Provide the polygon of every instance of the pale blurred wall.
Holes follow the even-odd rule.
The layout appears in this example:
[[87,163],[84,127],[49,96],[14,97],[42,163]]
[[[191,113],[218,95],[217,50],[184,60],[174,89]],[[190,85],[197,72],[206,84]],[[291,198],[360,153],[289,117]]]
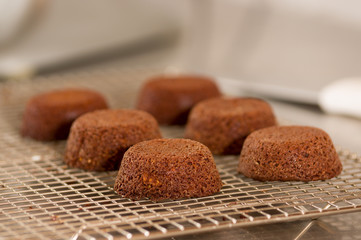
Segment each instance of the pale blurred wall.
[[[0,58],[18,52],[23,58],[35,55],[44,62],[52,51],[60,56],[102,43],[100,46],[125,44],[149,34],[158,29],[157,25],[167,26],[167,22],[174,21],[179,24],[181,33],[178,48],[174,57],[169,63],[184,71],[193,71],[244,79],[254,81],[286,82],[291,85],[301,82],[323,85],[325,81],[330,81],[342,77],[361,75],[359,64],[361,57],[361,1],[353,0],[196,0],[170,1],[166,0],[130,1],[105,0],[100,3],[95,0],[78,0],[74,1],[52,0],[41,0],[47,8],[38,24],[31,29],[32,33],[23,36],[10,47],[0,52]],[[48,34],[35,32],[40,28],[47,29]],[[55,50],[55,44],[63,45],[64,49]],[[31,47],[40,44],[42,52],[33,47]],[[147,25],[147,19],[152,19]],[[93,21],[89,22],[89,15]],[[54,23],[58,26],[53,28]]]
[[[181,6],[176,11],[158,1],[124,0],[120,1],[116,0],[74,0],[70,1],[56,0],[0,0],[0,20],[4,20],[0,24],[0,77],[6,78],[15,75],[19,72],[37,72],[41,69],[55,69],[60,65],[76,62],[86,61],[90,59],[103,59],[103,55],[111,55],[115,52],[123,53],[132,50],[146,51],[148,47],[157,41],[161,43],[166,39],[176,36],[179,28],[187,14],[180,10]],[[4,27],[10,30],[17,28],[17,31],[5,31],[13,34],[4,33]],[[20,9],[24,9],[24,15],[30,15],[22,17]],[[10,24],[17,21],[17,18],[21,20],[19,24]],[[1,13],[7,12],[8,7],[10,14],[1,15]],[[36,14],[36,21],[32,17]]]
[[212,1],[195,1],[187,2],[189,6],[188,18],[184,19],[187,23],[184,37],[183,68],[188,70],[202,72],[254,81],[268,81],[282,84],[286,83],[292,86],[299,86],[300,82],[320,89],[326,83],[340,78],[352,76],[361,76],[361,69],[358,65],[361,61],[361,1],[353,0],[296,0],[292,1],[284,0],[214,0]]

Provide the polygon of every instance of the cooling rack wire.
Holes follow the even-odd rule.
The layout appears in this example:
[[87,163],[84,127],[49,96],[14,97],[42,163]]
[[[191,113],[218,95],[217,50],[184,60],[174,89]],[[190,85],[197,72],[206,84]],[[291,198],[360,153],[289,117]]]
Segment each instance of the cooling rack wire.
[[[224,185],[220,192],[212,196],[174,201],[153,202],[148,200],[134,201],[119,197],[112,189],[116,172],[95,173],[69,168],[63,163],[64,141],[49,143],[43,143],[21,138],[18,133],[24,104],[28,98],[39,92],[56,88],[80,86],[96,89],[104,94],[114,108],[131,108],[138,89],[143,80],[159,71],[159,69],[146,67],[132,68],[126,66],[122,68],[97,69],[91,72],[87,71],[45,77],[26,82],[10,82],[0,84],[0,239],[23,239],[138,239],[174,236],[240,226],[246,226],[310,218],[316,218],[332,214],[356,211],[361,210],[361,157],[341,149],[337,149],[345,169],[340,176],[329,181],[301,182],[261,182],[246,178],[235,171],[238,161],[237,156],[214,157]],[[178,127],[161,128],[165,137],[182,137],[183,129]]]

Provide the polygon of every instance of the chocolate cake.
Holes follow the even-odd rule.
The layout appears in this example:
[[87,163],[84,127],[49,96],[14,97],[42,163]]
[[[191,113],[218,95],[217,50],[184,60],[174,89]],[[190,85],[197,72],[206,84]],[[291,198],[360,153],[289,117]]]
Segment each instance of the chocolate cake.
[[198,142],[186,139],[156,139],[139,143],[130,148],[125,154],[116,179],[114,188],[116,192],[122,196],[135,200],[144,198],[148,198],[152,200],[175,199],[207,196],[219,192],[222,186],[222,183],[212,155],[208,148],[202,144]]
[[108,107],[106,101],[102,95],[94,91],[86,89],[61,89],[40,94],[30,99],[27,103],[23,117],[23,121],[21,130],[21,134],[24,136],[43,141],[66,139],[68,136],[71,125],[75,119],[84,113],[100,109],[104,109]]
[[254,98],[228,98],[220,97],[202,101],[193,108],[190,114],[186,129],[185,137],[191,139],[198,141],[206,145],[215,154],[239,154],[242,148],[243,143],[246,137],[252,132],[258,129],[271,126],[277,124],[271,108],[269,104],[262,100]]
[[80,168],[87,170],[103,171],[110,170],[118,170],[124,153],[128,148],[137,143],[143,141],[161,137],[157,122],[151,115],[145,112],[137,110],[100,110],[85,114],[77,119],[72,125],[66,149],[65,158],[65,162],[70,166]]
[[140,92],[136,108],[148,112],[154,116],[160,124],[167,125],[181,125],[186,123],[190,109],[197,103],[205,99],[221,96],[219,89],[212,79],[206,77],[181,75],[179,76],[164,76],[156,77],[146,82]]
[[242,150],[238,167],[238,171],[248,177],[263,181],[309,181],[330,179],[340,174],[342,170],[342,165],[331,140],[327,133],[320,129],[312,127],[296,126],[276,126],[262,129],[254,132],[247,137]]

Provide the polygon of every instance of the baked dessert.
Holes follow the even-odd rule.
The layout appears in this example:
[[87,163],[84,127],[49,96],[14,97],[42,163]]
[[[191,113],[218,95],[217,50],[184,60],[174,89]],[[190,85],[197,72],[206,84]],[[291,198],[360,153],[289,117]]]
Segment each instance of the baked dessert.
[[87,170],[103,171],[112,170],[118,170],[124,153],[131,146],[139,142],[156,138],[161,138],[161,134],[156,120],[149,114],[145,112],[136,110],[127,110],[100,110],[85,114],[77,119],[72,125],[66,148],[65,159],[66,164],[72,167],[81,168]]
[[75,119],[84,113],[100,109],[108,108],[107,102],[103,96],[97,92],[87,89],[77,89],[66,89],[56,90],[40,94],[32,98],[28,101],[23,115],[23,119],[21,133],[24,136],[43,141],[67,139],[71,125]]
[[186,129],[185,137],[191,139],[198,141],[206,145],[215,154],[239,154],[242,148],[243,143],[246,137],[252,132],[258,129],[271,126],[276,124],[276,121],[270,105],[266,102],[262,100],[254,98],[230,98],[220,97],[202,101],[193,108],[190,114]]
[[156,139],[139,143],[130,148],[125,154],[116,179],[114,187],[115,191],[122,196],[135,200],[144,198],[148,198],[152,200],[175,199],[208,196],[220,191],[222,183],[212,155],[208,148],[201,143],[187,139]]
[[181,75],[179,76],[162,76],[156,77],[146,82],[143,86],[140,92],[136,106],[137,109],[146,111],[154,116],[160,124],[167,125],[182,125],[186,123],[190,109],[197,103],[205,99],[221,96],[219,89],[212,79],[200,76],[193,76]]
[[296,126],[276,126],[258,130],[250,134],[245,141],[241,154],[238,167],[238,171],[248,177],[263,181],[309,181],[330,179],[340,174],[342,170],[342,166],[331,139],[323,130],[314,127]]

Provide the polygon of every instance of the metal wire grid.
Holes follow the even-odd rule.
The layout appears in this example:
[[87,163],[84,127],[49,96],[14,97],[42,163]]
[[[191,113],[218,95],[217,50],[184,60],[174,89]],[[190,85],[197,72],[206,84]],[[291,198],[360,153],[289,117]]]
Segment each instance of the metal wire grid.
[[[110,70],[60,76],[37,80],[33,83],[8,83],[0,86],[0,107],[0,238],[45,239],[111,239],[122,238],[135,239],[165,237],[231,227],[293,220],[304,218],[314,218],[331,214],[355,211],[361,208],[361,158],[346,151],[339,151],[344,167],[342,174],[338,177],[331,180],[305,183],[301,182],[261,182],[246,178],[236,172],[237,156],[219,157],[215,158],[224,186],[219,193],[208,197],[169,201],[153,202],[148,200],[134,201],[119,197],[112,189],[116,172],[95,173],[69,168],[63,162],[63,153],[66,142],[43,143],[21,138],[18,133],[24,102],[29,96],[46,89],[74,85],[95,88],[107,95],[113,107],[130,107],[141,80],[155,73],[157,70],[131,69]],[[168,137],[182,137],[183,128],[162,128],[163,134]]]

